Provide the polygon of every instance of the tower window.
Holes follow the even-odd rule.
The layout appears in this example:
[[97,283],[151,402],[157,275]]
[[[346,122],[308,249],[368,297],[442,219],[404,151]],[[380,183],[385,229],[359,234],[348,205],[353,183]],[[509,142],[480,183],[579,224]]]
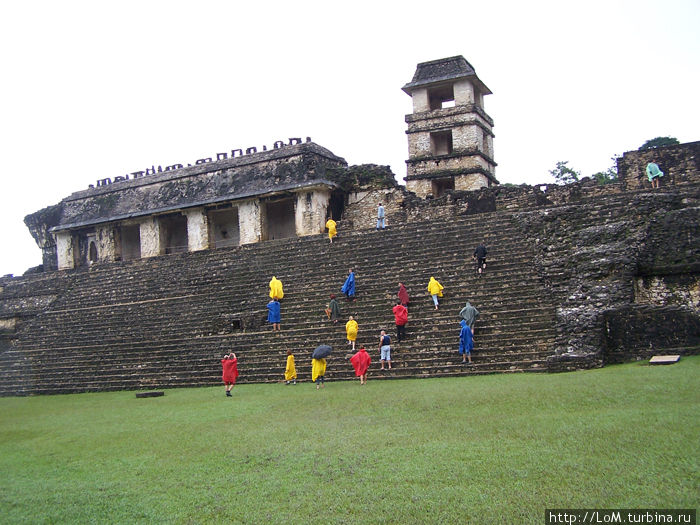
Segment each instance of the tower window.
[[453,150],[452,131],[448,130],[449,131],[434,132],[430,134],[431,154],[434,156],[447,155],[451,154]]
[[454,92],[452,83],[449,85],[432,88],[428,90],[428,94],[430,109],[431,111],[455,106]]

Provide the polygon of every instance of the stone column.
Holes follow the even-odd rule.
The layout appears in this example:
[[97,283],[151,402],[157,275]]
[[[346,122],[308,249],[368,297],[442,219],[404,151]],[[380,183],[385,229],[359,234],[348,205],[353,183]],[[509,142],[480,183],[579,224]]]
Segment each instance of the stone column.
[[240,245],[259,242],[261,238],[261,218],[260,201],[256,199],[243,202],[239,207],[238,212],[240,240]]
[[208,220],[204,208],[197,208],[184,211],[187,219],[188,252],[204,250],[209,248],[209,243]]
[[141,254],[142,258],[157,256],[161,254],[161,244],[159,223],[157,217],[148,217],[145,221],[140,223],[140,232]]
[[114,262],[116,259],[116,254],[117,250],[114,227],[111,225],[104,225],[96,227],[96,237],[95,241],[97,245],[98,255],[98,260],[101,262]]
[[58,270],[72,269],[75,267],[74,254],[74,245],[72,236],[70,231],[62,231],[55,234],[56,245],[58,265]]
[[455,82],[453,88],[456,106],[462,106],[475,103],[475,99],[474,88],[471,82],[465,79],[462,79]]
[[413,105],[413,113],[417,113],[429,111],[429,103],[428,92],[427,88],[418,88],[411,93]]
[[325,225],[325,218],[330,199],[330,194],[328,191],[316,190],[297,193],[296,197],[295,216],[295,221],[296,235],[301,236],[314,235],[324,231]]

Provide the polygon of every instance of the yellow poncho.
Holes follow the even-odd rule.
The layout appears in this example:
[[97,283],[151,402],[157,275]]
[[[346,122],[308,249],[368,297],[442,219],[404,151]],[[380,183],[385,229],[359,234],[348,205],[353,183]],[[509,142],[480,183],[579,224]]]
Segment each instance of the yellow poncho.
[[329,239],[331,239],[337,235],[336,224],[336,222],[332,219],[328,219],[328,220],[325,225],[328,230],[328,235]]
[[286,381],[289,381],[293,379],[296,379],[297,375],[295,367],[295,361],[293,355],[288,355],[287,358],[286,368],[284,376]]
[[278,299],[282,299],[284,295],[282,282],[273,276],[269,284],[270,289],[269,296],[271,299],[276,297]]
[[358,330],[358,323],[354,320],[350,320],[346,323],[346,327],[347,339],[350,341],[355,341],[357,336]]
[[433,277],[431,276],[428,286],[428,290],[430,295],[436,295],[436,293],[439,297],[443,297],[442,291],[444,287]]
[[326,362],[325,357],[321,359],[312,359],[312,382],[315,382],[319,376],[325,376],[326,366]]

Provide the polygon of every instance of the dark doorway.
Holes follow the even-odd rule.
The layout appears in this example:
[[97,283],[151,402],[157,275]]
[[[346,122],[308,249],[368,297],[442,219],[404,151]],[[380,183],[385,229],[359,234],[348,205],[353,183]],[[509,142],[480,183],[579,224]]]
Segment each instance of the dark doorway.
[[289,198],[285,199],[266,203],[263,223],[265,235],[264,238],[268,240],[295,237],[296,235],[295,212],[294,199]]
[[210,245],[212,248],[233,247],[240,245],[240,236],[238,210],[237,208],[229,208],[227,209],[213,210],[209,212],[209,221],[210,227],[209,231],[210,237]]
[[139,224],[123,226],[122,225],[120,234],[121,236],[121,258],[126,261],[140,259],[141,255],[140,228]]
[[174,215],[161,216],[159,219],[161,240],[161,252],[166,254],[179,253],[184,253],[188,251],[187,218],[180,214],[172,214]]
[[345,204],[345,194],[339,191],[332,191],[330,198],[329,207],[327,213],[327,218],[331,218],[336,221],[340,220],[342,216],[344,210]]
[[438,198],[445,194],[446,191],[455,189],[454,180],[453,178],[445,178],[443,179],[437,179],[432,181],[432,191],[434,198]]

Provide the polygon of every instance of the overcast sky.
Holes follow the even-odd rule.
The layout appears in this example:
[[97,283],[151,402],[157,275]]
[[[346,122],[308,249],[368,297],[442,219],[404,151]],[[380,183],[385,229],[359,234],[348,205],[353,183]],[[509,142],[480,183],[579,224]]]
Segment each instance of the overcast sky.
[[407,145],[404,116],[412,111],[411,99],[399,89],[412,78],[417,63],[462,54],[493,93],[485,98],[485,110],[494,119],[496,175],[501,183],[551,183],[549,172],[560,159],[586,175],[609,168],[613,155],[636,149],[649,138],[671,135],[686,143],[700,139],[700,0],[629,1],[484,1],[318,2],[148,1],[90,2],[42,1],[5,2],[0,10],[1,81],[0,86],[0,154],[2,165],[0,274],[19,274],[41,262],[40,252],[23,223],[24,216],[52,204],[102,178],[114,177],[155,165],[184,164],[236,148],[271,146],[277,140],[308,136],[352,164],[369,163],[390,165],[401,184],[406,171]]

